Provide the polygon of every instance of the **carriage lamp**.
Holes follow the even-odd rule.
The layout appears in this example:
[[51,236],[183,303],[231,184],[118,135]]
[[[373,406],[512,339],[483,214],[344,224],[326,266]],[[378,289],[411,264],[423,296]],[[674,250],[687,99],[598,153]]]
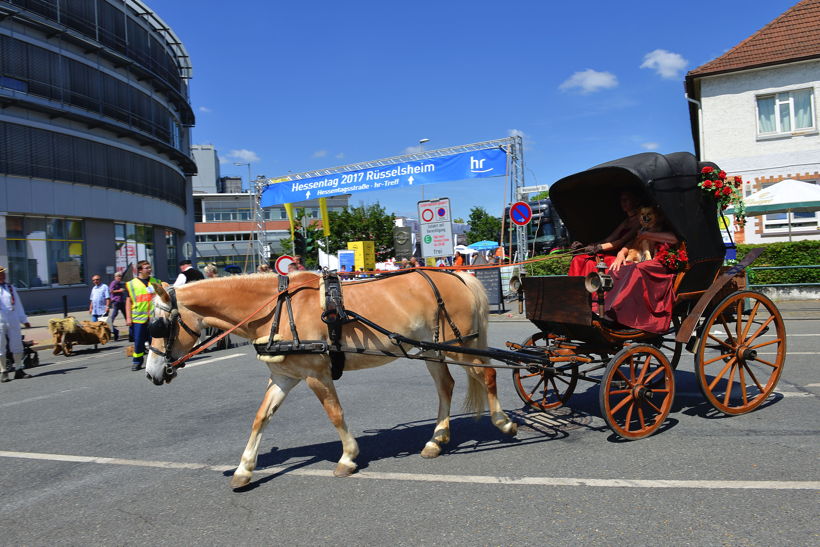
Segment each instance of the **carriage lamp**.
[[584,283],[586,290],[591,293],[606,292],[612,289],[613,285],[613,281],[611,275],[603,274],[596,272],[590,272],[586,277]]

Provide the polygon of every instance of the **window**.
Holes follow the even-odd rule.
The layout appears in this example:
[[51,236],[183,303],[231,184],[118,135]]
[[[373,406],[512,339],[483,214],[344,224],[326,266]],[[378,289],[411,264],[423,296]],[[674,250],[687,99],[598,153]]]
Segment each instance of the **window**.
[[[820,223],[818,219],[819,212],[795,212],[785,213],[764,214],[763,221],[764,233],[772,235],[782,235],[788,233],[789,231],[796,232],[814,231],[820,229]],[[819,183],[816,181],[808,180],[803,182],[814,184]],[[763,184],[761,189],[770,186],[775,183]]]
[[148,260],[156,269],[157,265],[154,262],[153,233],[153,227],[149,226],[129,223],[115,223],[115,264],[116,271],[123,271],[129,268],[136,277],[136,263],[141,260]]
[[815,110],[813,89],[807,89],[757,97],[758,134],[763,136],[768,135],[775,135],[815,129]]
[[16,287],[27,288],[44,286],[77,284],[84,282],[84,257],[83,253],[84,229],[82,220],[48,217],[36,217],[6,216],[9,264],[11,281]]

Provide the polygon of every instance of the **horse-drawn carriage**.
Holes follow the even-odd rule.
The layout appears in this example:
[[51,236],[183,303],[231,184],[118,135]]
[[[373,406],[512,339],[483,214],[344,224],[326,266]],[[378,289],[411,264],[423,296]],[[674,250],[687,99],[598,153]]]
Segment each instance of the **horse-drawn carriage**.
[[520,344],[507,344],[518,352],[549,356],[550,364],[514,370],[513,377],[517,394],[530,406],[544,411],[564,404],[572,394],[579,379],[601,383],[599,398],[601,413],[614,432],[627,439],[643,438],[659,429],[669,413],[675,393],[674,372],[684,347],[694,353],[695,377],[704,396],[718,410],[728,414],[743,414],[761,405],[773,391],[780,376],[786,352],[786,336],[782,316],[769,298],[757,292],[737,289],[743,285],[743,270],[760,252],[754,252],[732,269],[723,268],[725,248],[720,231],[715,199],[698,186],[701,169],[715,164],[698,163],[690,153],[666,154],[645,153],[610,162],[567,177],[550,186],[550,196],[572,237],[583,242],[598,241],[623,219],[616,196],[627,190],[641,195],[663,211],[669,226],[685,245],[689,264],[673,277],[671,301],[671,322],[666,333],[649,332],[624,326],[607,319],[600,310],[610,282],[604,267],[586,277],[524,277],[522,286],[527,316],[540,330]]
[[186,360],[214,341],[197,344],[203,328],[210,326],[251,339],[260,359],[270,367],[271,376],[232,484],[239,488],[251,481],[262,430],[294,386],[303,379],[317,396],[340,436],[343,452],[334,472],[342,477],[355,471],[358,444],[347,428],[334,383],[346,369],[352,371],[383,365],[398,358],[425,360],[440,399],[433,433],[420,455],[436,458],[450,438],[450,409],[454,383],[447,364],[462,365],[468,377],[467,408],[479,413],[488,406],[492,423],[505,434],[516,435],[518,425],[507,416],[497,397],[496,367],[512,368],[517,392],[530,407],[545,411],[566,403],[580,378],[600,383],[601,414],[616,433],[627,440],[644,437],[660,429],[670,411],[675,392],[674,370],[684,348],[695,353],[695,373],[702,392],[716,409],[732,415],[754,410],[773,392],[782,370],[787,345],[783,320],[774,304],[761,293],[730,288],[755,253],[723,273],[724,245],[718,228],[716,203],[698,187],[700,165],[690,153],[668,154],[642,154],[605,164],[560,180],[551,187],[550,196],[573,238],[585,242],[596,241],[624,219],[616,200],[619,193],[629,189],[660,207],[677,239],[687,246],[689,265],[673,278],[671,311],[662,333],[636,329],[608,320],[603,312],[610,278],[604,268],[587,277],[524,277],[521,289],[528,317],[539,330],[522,344],[508,342],[506,349],[487,347],[488,301],[480,282],[472,275],[424,268],[404,270],[341,285],[335,272],[297,272],[278,278],[260,274],[207,280],[173,289],[156,286],[155,307],[149,327],[153,340],[146,367],[148,378],[157,386],[172,381]]

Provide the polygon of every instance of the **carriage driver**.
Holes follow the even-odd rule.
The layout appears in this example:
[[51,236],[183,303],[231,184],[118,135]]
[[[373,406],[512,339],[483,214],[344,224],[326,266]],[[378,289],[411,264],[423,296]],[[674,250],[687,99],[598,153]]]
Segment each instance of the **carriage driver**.
[[9,376],[10,370],[7,371],[6,352],[12,352],[16,368],[14,379],[29,378],[29,374],[24,371],[22,338],[20,324],[30,329],[30,324],[15,288],[10,284],[6,284],[6,269],[0,265],[0,382],[4,383],[12,380]]
[[127,293],[125,309],[126,315],[126,323],[132,330],[134,344],[131,371],[138,371],[143,365],[146,344],[150,341],[148,329],[148,322],[153,306],[152,302],[155,292],[151,284],[155,283],[160,284],[159,280],[151,276],[152,267],[147,260],[142,260],[137,263],[137,276],[126,284]]

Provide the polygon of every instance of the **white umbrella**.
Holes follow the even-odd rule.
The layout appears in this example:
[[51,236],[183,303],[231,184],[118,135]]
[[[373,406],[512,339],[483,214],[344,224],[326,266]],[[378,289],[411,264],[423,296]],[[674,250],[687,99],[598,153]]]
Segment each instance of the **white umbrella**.
[[[750,195],[744,199],[746,216],[758,216],[768,214],[783,213],[787,214],[789,233],[789,241],[791,241],[791,212],[812,212],[820,210],[820,186],[791,179],[786,179]],[[725,211],[726,214],[734,214],[734,208],[730,208]]]
[[463,254],[472,254],[477,252],[476,250],[463,245],[456,245],[454,248],[454,252],[457,252]]

